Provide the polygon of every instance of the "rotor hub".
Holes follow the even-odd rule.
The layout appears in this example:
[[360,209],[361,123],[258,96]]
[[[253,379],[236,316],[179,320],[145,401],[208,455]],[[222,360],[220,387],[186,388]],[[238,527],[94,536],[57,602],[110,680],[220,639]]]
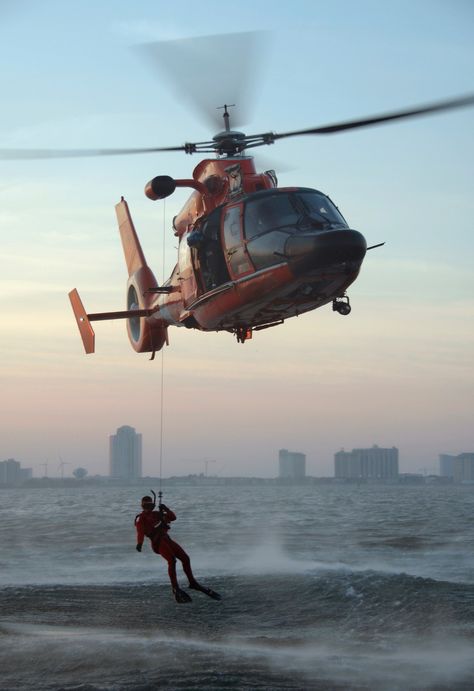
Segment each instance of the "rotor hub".
[[213,142],[215,143],[215,149],[219,154],[234,155],[243,151],[246,147],[246,135],[242,132],[231,130],[227,130],[216,134],[213,138]]

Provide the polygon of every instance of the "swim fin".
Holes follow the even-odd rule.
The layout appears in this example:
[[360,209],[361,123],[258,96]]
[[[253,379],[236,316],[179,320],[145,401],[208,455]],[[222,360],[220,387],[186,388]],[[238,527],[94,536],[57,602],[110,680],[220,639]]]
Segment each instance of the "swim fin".
[[196,590],[200,592],[202,592],[211,598],[216,600],[220,600],[222,599],[220,594],[213,590],[209,588],[203,586],[198,583],[189,586],[191,589]]

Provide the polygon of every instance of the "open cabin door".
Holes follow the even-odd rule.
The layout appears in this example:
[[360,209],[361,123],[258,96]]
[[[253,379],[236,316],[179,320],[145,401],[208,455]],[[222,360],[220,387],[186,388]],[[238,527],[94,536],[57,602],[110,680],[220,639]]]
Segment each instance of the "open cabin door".
[[243,235],[242,217],[243,209],[242,204],[236,204],[227,208],[224,213],[222,228],[223,245],[230,276],[233,279],[237,279],[255,270],[254,269],[249,257],[246,247]]

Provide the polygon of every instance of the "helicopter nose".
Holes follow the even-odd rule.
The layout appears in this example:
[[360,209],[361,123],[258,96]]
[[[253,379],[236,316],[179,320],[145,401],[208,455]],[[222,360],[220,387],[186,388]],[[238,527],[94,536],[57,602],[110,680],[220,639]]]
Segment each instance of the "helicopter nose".
[[345,264],[350,268],[358,269],[366,253],[367,247],[366,240],[360,232],[350,229],[339,229],[309,233],[301,233],[290,236],[285,245],[285,254],[293,270],[297,272],[312,270],[320,268],[326,268],[332,265]]

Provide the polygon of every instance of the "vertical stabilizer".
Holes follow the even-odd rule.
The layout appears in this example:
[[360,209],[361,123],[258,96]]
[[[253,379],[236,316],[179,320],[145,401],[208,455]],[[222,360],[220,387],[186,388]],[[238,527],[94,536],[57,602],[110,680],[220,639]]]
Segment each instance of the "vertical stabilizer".
[[121,201],[115,206],[118,223],[129,277],[133,275],[137,270],[147,265],[131,216],[127,202],[122,197]]

